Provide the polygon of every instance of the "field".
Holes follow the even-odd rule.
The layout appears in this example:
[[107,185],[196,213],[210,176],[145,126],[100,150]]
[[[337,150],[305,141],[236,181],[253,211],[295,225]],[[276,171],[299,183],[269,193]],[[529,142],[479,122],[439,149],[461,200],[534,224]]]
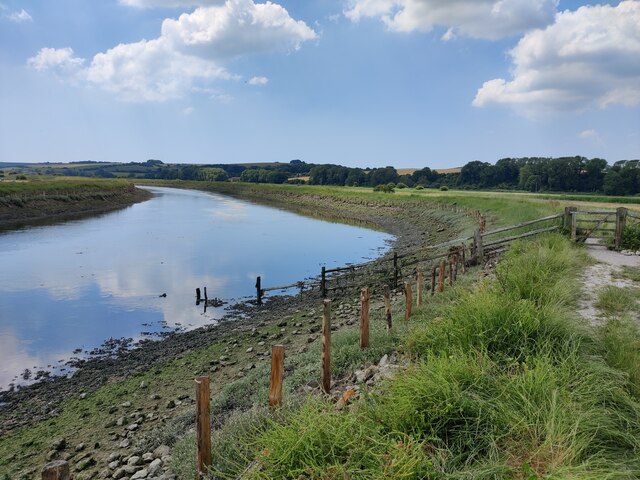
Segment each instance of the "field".
[[[213,386],[214,466],[211,478],[363,478],[637,478],[640,473],[640,403],[637,364],[638,327],[607,307],[615,293],[603,296],[602,305],[612,317],[601,329],[593,330],[580,323],[573,312],[580,293],[576,277],[589,261],[582,249],[556,234],[515,245],[495,271],[472,270],[453,288],[431,298],[406,324],[402,319],[404,300],[398,295],[393,305],[395,327],[391,335],[384,329],[379,297],[373,300],[371,348],[361,351],[357,346],[357,298],[336,298],[336,330],[333,340],[335,395],[340,396],[351,384],[352,372],[377,363],[383,355],[396,353],[397,376],[360,389],[360,399],[339,411],[331,401],[306,393],[319,377],[319,338],[298,332],[317,328],[319,305],[294,309],[271,318],[257,317],[254,330],[248,325],[212,341],[208,346],[191,349],[123,378],[113,377],[100,387],[71,393],[57,406],[58,415],[9,432],[0,438],[0,472],[7,470],[9,478],[27,478],[43,464],[56,438],[64,437],[70,445],[85,444],[84,449],[63,452],[73,464],[87,466],[76,478],[89,478],[105,468],[107,454],[124,449],[110,446],[113,433],[124,429],[115,425],[117,418],[144,419],[126,452],[144,453],[163,443],[172,447],[171,469],[182,478],[194,478],[195,441],[189,430],[193,425],[193,375],[210,374]],[[372,189],[189,182],[171,182],[164,185],[212,190],[311,214],[327,206],[327,215],[343,220],[360,218],[372,209],[394,222],[413,222],[414,228],[426,228],[431,217],[447,225],[446,236],[466,235],[477,226],[464,212],[479,209],[487,216],[489,228],[512,224],[562,211],[566,198],[525,194],[464,192],[400,189],[394,194],[372,193]],[[265,408],[269,367],[266,356],[258,355],[275,340],[286,344],[285,406],[275,414]],[[612,208],[621,204],[604,204],[597,196],[579,204]]]

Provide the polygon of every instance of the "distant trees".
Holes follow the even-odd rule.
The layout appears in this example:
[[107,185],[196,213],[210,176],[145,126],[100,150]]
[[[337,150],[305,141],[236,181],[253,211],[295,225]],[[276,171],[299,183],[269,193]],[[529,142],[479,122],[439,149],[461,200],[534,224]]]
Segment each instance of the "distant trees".
[[201,168],[198,173],[198,180],[213,182],[224,181],[228,180],[229,176],[226,171],[221,168]]

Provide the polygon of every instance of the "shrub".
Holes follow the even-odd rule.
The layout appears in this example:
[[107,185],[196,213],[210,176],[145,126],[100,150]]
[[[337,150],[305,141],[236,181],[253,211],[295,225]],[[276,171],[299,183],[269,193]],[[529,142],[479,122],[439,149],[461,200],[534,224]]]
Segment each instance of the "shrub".
[[373,188],[374,192],[393,193],[395,192],[395,185],[390,183],[391,184],[384,184],[378,185]]
[[27,177],[24,175],[18,175],[17,177],[16,175],[16,180],[27,180]]
[[400,182],[395,186],[399,189],[403,189],[407,188],[407,185],[404,183]]
[[446,186],[444,185],[440,187],[440,190],[443,191],[447,191],[450,189]]
[[636,250],[640,250],[640,223],[633,224],[627,224],[623,232],[621,246],[624,249],[638,251]]
[[415,187],[415,190],[422,190],[425,188],[421,185],[419,185]]

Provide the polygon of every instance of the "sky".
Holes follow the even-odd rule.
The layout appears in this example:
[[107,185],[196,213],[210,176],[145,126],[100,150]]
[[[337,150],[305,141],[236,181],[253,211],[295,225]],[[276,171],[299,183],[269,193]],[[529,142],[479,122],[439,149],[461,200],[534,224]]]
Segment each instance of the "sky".
[[136,161],[159,159],[167,163],[233,163],[302,160],[313,163],[335,163],[349,166],[454,167],[475,160],[494,162],[503,157],[580,155],[615,160],[640,158],[640,0],[601,2],[567,0],[279,0],[263,3],[251,0],[0,0],[0,162]]

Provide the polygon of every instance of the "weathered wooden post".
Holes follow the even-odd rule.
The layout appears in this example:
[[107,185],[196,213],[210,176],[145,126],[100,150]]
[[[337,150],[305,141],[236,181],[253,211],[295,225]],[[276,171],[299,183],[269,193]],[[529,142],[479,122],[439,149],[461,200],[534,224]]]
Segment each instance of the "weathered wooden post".
[[445,273],[446,265],[446,261],[443,259],[440,264],[438,280],[438,292],[440,293],[444,292]]
[[474,237],[474,241],[475,253],[479,264],[484,264],[484,252],[482,240],[482,233],[479,228],[475,230]]
[[369,347],[369,289],[366,287],[361,290],[360,302],[361,304],[360,319],[360,348],[363,349]]
[[197,460],[196,479],[200,480],[207,472],[212,463],[211,446],[210,398],[210,380],[208,376],[196,377],[196,418],[197,440]]
[[398,279],[399,275],[398,266],[398,257],[397,252],[394,252],[393,263],[393,270],[394,268],[393,275],[393,284],[394,288],[398,288]]
[[207,291],[207,287],[203,287],[204,293],[204,300],[206,304],[208,300]]
[[262,295],[261,282],[261,278],[259,275],[256,280],[255,289],[256,287],[256,301],[257,305],[261,305],[262,303]]
[[384,287],[384,308],[385,316],[387,324],[387,329],[390,330],[392,329],[392,321],[390,288],[387,284]]
[[463,244],[461,247],[462,269],[462,273],[465,274],[466,272],[466,246]]
[[451,258],[449,259],[448,268],[448,275],[449,285],[452,286],[454,285],[453,274],[453,262]]
[[564,211],[563,224],[563,229],[567,232],[571,231],[572,225],[572,212],[573,212],[577,211],[577,207],[565,207]]
[[417,273],[417,306],[421,306],[422,304],[423,283],[423,274],[421,271]]
[[577,238],[577,211],[573,211],[571,214],[571,240],[576,242]]
[[479,227],[480,233],[484,233],[486,225],[485,215],[481,214],[480,217]]
[[321,385],[322,391],[326,394],[330,394],[331,384],[331,300],[325,299],[323,303],[322,341],[321,364]]
[[627,214],[628,212],[627,208],[623,207],[619,207],[616,211],[616,216],[615,239],[615,248],[620,250],[622,243],[622,239],[626,225]]
[[326,298],[326,266],[323,266],[321,272],[321,292],[322,298]]
[[271,375],[269,393],[269,407],[279,407],[282,403],[282,385],[284,370],[284,345],[274,345],[272,348],[272,356]]
[[405,282],[405,295],[406,299],[405,314],[405,321],[408,321],[410,319],[412,311],[412,286],[410,282]]
[[201,292],[200,288],[196,288],[196,306],[197,304],[198,306],[201,301]]
[[42,480],[70,480],[70,470],[68,462],[63,460],[56,460],[46,464],[42,470]]
[[457,253],[453,256],[454,261],[453,262],[453,282],[457,281],[457,277],[459,261],[459,257]]
[[436,278],[437,266],[435,266],[432,268],[431,277],[431,293],[432,297],[435,293],[436,285]]

